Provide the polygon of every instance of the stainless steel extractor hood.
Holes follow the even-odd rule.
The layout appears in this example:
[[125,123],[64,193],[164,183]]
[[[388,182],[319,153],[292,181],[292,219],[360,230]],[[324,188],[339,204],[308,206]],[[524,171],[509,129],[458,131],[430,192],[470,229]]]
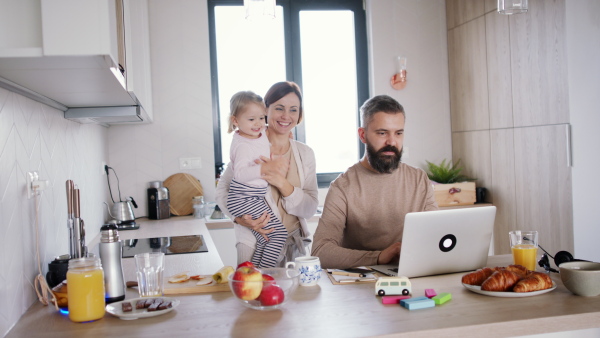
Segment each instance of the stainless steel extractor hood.
[[84,124],[89,123],[105,124],[112,123],[120,123],[139,122],[143,121],[141,107],[139,106],[120,106],[116,107],[94,107],[68,108],[64,113],[64,118]]

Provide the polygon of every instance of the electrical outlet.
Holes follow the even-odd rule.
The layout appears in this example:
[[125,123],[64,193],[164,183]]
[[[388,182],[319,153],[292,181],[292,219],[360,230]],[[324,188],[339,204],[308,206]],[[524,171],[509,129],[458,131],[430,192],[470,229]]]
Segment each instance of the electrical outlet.
[[105,169],[106,163],[107,162],[102,161],[101,164],[100,174],[103,175],[107,174],[106,173]]

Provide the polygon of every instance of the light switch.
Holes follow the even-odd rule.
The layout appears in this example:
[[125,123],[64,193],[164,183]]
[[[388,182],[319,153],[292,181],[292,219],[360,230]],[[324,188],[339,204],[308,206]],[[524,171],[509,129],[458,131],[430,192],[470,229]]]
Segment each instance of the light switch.
[[180,169],[183,170],[196,169],[200,169],[202,168],[201,163],[201,158],[199,157],[195,157],[191,158],[181,158],[179,159],[180,165]]

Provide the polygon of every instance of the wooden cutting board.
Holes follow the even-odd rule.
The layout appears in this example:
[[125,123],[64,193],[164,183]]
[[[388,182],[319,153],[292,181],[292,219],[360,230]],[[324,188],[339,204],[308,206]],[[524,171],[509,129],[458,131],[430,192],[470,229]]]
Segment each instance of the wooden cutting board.
[[193,207],[192,198],[196,196],[203,196],[203,189],[201,183],[192,175],[184,173],[178,173],[168,177],[162,184],[169,189],[170,203],[170,212],[174,215],[181,216],[193,214]]
[[214,292],[221,292],[230,291],[229,283],[224,283],[205,286],[199,286],[195,284],[199,281],[190,279],[189,281],[182,283],[170,283],[165,280],[164,287],[164,295],[187,294],[205,293]]

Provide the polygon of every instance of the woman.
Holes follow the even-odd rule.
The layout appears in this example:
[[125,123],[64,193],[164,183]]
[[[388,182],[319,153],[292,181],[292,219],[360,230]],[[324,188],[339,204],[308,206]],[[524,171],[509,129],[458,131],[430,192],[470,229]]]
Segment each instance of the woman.
[[[306,247],[310,242],[306,219],[314,215],[317,209],[318,199],[315,159],[313,150],[306,145],[290,138],[291,132],[302,120],[303,115],[302,102],[302,95],[298,85],[293,82],[278,82],[270,88],[264,98],[267,109],[267,117],[268,127],[266,133],[270,143],[271,159],[261,157],[261,173],[270,186],[265,197],[270,208],[283,223],[288,233],[287,239],[278,261],[279,267],[295,258],[306,254]],[[253,235],[251,229],[266,235],[271,231],[262,229],[269,221],[269,216],[265,213],[254,221],[250,215],[234,218],[238,263],[251,260],[256,247],[256,239]],[[216,193],[218,205],[227,216],[232,217],[226,206],[226,202],[233,171],[228,167],[220,178]]]

